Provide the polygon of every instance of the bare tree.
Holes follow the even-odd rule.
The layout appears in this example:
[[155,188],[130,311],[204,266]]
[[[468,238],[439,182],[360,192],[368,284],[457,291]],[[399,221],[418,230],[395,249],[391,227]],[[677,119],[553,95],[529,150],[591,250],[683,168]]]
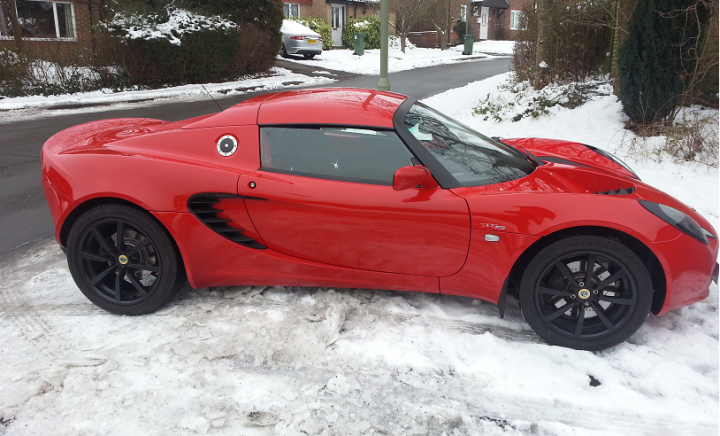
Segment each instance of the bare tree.
[[535,89],[542,89],[552,81],[552,70],[554,63],[554,58],[553,53],[555,40],[553,32],[553,12],[555,0],[537,0],[537,31],[536,54],[536,68],[540,69],[534,81],[533,85]]
[[[2,9],[2,15],[8,19],[9,19],[10,24],[17,51],[23,51],[22,30],[18,18],[15,0],[0,0],[0,6]],[[7,31],[7,22],[0,23],[4,31]]]
[[431,0],[428,6],[428,17],[442,37],[440,45],[442,50],[447,49],[449,40],[450,33],[454,23],[461,19],[461,6],[465,4],[465,0]]
[[683,94],[680,98],[678,106],[672,115],[674,119],[681,107],[692,104],[698,104],[713,105],[711,101],[706,101],[701,89],[706,83],[715,82],[711,94],[717,95],[717,82],[719,60],[718,45],[718,5],[717,0],[699,0],[683,10],[672,11],[668,16],[685,16],[684,36],[679,47],[681,54],[681,58],[684,70],[682,77],[685,87]]
[[401,50],[404,54],[406,45],[406,38],[413,26],[424,19],[427,13],[428,4],[432,0],[391,0],[390,6],[394,8],[396,12],[396,19],[395,28],[400,38],[401,46]]

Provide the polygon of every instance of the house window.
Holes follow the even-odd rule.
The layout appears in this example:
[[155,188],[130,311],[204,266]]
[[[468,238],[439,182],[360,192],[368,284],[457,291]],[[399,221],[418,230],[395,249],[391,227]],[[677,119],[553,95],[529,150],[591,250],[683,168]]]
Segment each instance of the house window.
[[[72,39],[76,37],[73,5],[69,3],[27,0],[16,0],[16,7],[17,15],[22,37],[33,39]],[[0,8],[0,37],[14,37],[11,19]]]
[[284,13],[286,18],[299,18],[299,4],[285,3],[284,4]]
[[516,11],[512,10],[510,18],[510,30],[526,30],[525,22],[524,14],[520,11]]

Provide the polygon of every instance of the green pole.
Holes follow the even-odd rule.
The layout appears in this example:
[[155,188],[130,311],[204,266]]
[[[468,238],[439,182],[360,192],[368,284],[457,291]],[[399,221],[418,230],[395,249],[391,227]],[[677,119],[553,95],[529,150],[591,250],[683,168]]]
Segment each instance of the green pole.
[[384,91],[390,91],[391,89],[390,83],[388,79],[388,33],[389,11],[388,0],[381,0],[380,32],[381,46],[380,71],[380,77],[377,88]]

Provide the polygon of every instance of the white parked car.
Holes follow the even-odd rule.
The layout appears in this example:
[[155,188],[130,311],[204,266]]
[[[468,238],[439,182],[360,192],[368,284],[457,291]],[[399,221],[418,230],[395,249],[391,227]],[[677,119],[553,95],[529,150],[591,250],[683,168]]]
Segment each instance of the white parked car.
[[301,55],[306,59],[311,59],[316,55],[322,54],[323,39],[319,34],[295,21],[289,20],[283,20],[283,24],[281,28],[282,38],[282,43],[281,54],[284,58],[290,55]]

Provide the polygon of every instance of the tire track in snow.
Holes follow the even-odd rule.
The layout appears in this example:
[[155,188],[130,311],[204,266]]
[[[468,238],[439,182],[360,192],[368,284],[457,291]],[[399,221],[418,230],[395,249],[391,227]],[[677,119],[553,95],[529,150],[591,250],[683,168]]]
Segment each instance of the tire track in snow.
[[[33,341],[50,333],[51,328],[41,314],[33,310],[32,306],[25,302],[18,290],[23,288],[23,283],[19,280],[14,280],[11,278],[0,289],[0,317],[8,319],[14,323],[18,328],[20,332],[26,340]],[[7,271],[2,271],[3,275],[7,276]]]

